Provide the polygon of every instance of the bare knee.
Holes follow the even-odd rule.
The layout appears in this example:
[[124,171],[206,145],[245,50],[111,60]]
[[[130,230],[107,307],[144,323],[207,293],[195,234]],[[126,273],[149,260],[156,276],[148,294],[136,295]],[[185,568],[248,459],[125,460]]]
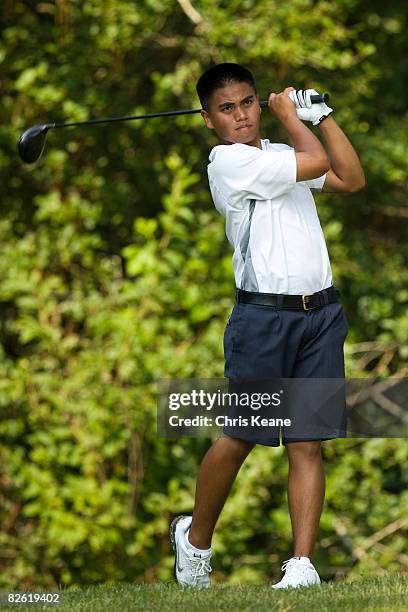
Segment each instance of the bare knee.
[[256,444],[237,438],[233,438],[225,434],[221,434],[220,438],[216,441],[226,445],[227,443],[229,451],[238,457],[244,457],[244,458],[248,455],[255,445]]
[[321,443],[320,439],[315,441],[295,442],[290,442],[286,444],[288,456],[290,462],[304,462],[311,461],[320,460],[322,456]]

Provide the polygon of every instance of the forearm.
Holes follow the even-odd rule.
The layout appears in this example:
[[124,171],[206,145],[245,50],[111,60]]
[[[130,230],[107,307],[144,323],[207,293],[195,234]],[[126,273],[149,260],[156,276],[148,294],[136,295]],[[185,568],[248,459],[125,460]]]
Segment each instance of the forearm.
[[293,143],[295,153],[296,165],[296,182],[304,181],[316,178],[328,172],[330,168],[330,162],[325,150],[318,138],[300,121],[295,114],[291,117],[280,118],[282,125],[286,130]]
[[318,127],[324,141],[326,151],[330,161],[331,168],[340,179],[349,186],[357,186],[365,183],[364,173],[357,154],[351,143],[340,127],[337,124],[333,117],[329,115]]
[[304,152],[316,157],[326,158],[327,154],[321,142],[305,124],[296,117],[291,117],[286,120],[281,122],[288,135],[291,144],[296,152]]
[[318,177],[327,172],[330,167],[330,162],[326,152],[323,146],[319,140],[299,119],[296,112],[295,106],[289,95],[293,88],[288,86],[282,93],[276,94],[273,91],[268,98],[268,105],[271,111],[280,122],[282,126],[286,131],[293,144],[295,150],[296,170],[296,181],[300,182]]

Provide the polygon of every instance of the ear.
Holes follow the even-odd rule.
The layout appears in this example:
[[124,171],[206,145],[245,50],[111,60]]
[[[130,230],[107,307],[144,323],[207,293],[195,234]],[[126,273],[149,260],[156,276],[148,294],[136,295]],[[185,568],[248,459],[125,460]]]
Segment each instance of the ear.
[[211,129],[215,129],[213,124],[208,113],[204,110],[201,110],[200,113],[204,120],[207,127],[207,128]]

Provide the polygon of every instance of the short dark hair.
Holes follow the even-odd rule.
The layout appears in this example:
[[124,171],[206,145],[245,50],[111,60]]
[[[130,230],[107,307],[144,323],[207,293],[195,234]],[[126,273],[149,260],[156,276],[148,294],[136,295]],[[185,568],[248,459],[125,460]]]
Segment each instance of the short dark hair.
[[209,112],[210,99],[213,93],[216,89],[222,88],[231,83],[247,82],[251,86],[255,94],[257,94],[254,77],[250,71],[241,65],[234,63],[220,63],[209,68],[199,78],[196,85],[196,90],[201,103],[202,109]]

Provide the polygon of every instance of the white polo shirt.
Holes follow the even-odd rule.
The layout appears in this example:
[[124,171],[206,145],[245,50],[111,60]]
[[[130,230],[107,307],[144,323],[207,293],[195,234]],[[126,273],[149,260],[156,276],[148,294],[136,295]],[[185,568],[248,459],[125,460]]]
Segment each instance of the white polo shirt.
[[311,189],[322,190],[326,174],[316,179],[296,183],[296,163],[295,150],[288,145],[272,143],[267,139],[261,139],[262,150],[257,147],[239,143],[215,146],[210,152],[207,170],[210,188],[215,207],[226,218],[226,235],[234,250],[232,262],[236,286],[247,291],[287,294],[310,294],[328,287],[333,283],[328,252]]

